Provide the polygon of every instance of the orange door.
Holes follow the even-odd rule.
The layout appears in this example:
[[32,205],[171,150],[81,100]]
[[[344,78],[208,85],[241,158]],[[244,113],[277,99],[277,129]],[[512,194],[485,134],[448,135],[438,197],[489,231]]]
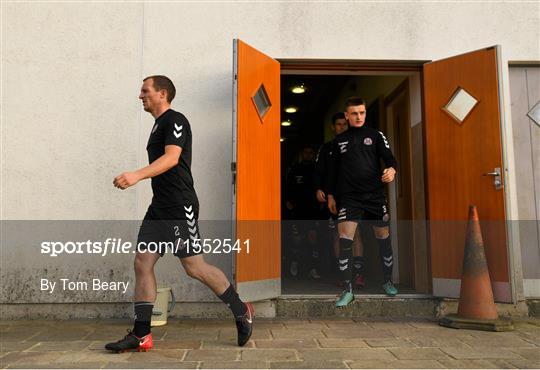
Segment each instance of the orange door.
[[[234,134],[235,148],[233,156],[233,169],[236,180],[235,193],[233,197],[233,213],[235,218],[236,238],[242,242],[240,253],[236,254],[235,269],[235,279],[238,291],[242,299],[251,301],[277,297],[281,294],[281,277],[280,252],[281,248],[280,221],[280,66],[278,62],[239,40],[234,40]],[[249,253],[245,243],[249,238]]]
[[[478,209],[485,248],[495,299],[504,302],[511,301],[503,183],[504,173],[500,133],[501,121],[497,47],[485,49],[425,64],[424,69],[425,132],[426,144],[428,207],[433,285],[433,295],[452,297],[459,296],[466,226],[469,205],[476,205]],[[497,171],[501,172],[502,176],[496,176]]]

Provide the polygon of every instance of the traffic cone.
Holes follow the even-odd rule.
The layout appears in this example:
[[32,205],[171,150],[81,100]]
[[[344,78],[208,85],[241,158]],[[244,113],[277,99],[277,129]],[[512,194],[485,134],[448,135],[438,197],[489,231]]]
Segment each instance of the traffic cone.
[[440,325],[455,328],[474,329],[492,331],[509,331],[514,329],[511,321],[507,319],[499,320],[498,314],[494,301],[489,272],[484,251],[484,247],[477,210],[475,206],[470,206],[469,211],[469,219],[467,229],[461,283],[460,298],[457,315],[449,315],[445,317],[440,321]]

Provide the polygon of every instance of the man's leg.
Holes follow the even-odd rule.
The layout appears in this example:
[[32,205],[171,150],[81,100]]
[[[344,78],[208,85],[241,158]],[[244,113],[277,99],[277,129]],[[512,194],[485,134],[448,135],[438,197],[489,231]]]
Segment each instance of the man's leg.
[[345,289],[336,303],[336,307],[343,307],[350,303],[354,298],[352,287],[352,259],[353,255],[352,250],[353,239],[357,228],[357,222],[351,221],[343,221],[338,224],[340,250],[339,259],[339,267],[341,275],[341,278],[345,286]]
[[188,276],[197,279],[210,288],[229,308],[235,317],[238,333],[238,345],[243,346],[249,339],[252,332],[253,308],[251,304],[242,302],[234,288],[221,270],[205,261],[202,255],[196,255],[183,258],[179,258]]
[[153,308],[157,292],[157,286],[154,271],[154,265],[161,256],[157,253],[138,251],[135,258],[134,263],[135,276],[136,280],[135,283],[134,302],[135,320],[133,332],[138,337],[142,337],[150,333],[150,325]]
[[357,227],[356,230],[353,241],[353,254],[354,276],[355,274],[354,281],[354,285],[357,287],[364,287],[365,283],[363,275],[364,260],[363,251],[363,246],[360,234],[360,227]]
[[134,304],[135,318],[133,330],[121,340],[106,344],[105,348],[112,351],[119,352],[132,350],[147,351],[153,347],[153,342],[151,334],[151,318],[157,290],[154,272],[154,266],[161,254],[157,253],[137,251],[134,262],[134,266],[136,279],[135,285]]
[[319,251],[318,238],[317,231],[312,227],[315,221],[304,221],[306,222],[310,222],[310,228],[307,232],[307,243],[309,248],[308,252],[310,256],[306,256],[309,258],[309,268],[308,277],[315,279],[320,279],[321,277],[318,272],[319,268]]
[[384,280],[383,287],[387,295],[393,296],[397,294],[397,290],[394,286],[392,282],[393,260],[393,255],[389,231],[389,227],[385,226],[381,227],[373,226],[373,228],[379,247],[379,254],[382,266]]

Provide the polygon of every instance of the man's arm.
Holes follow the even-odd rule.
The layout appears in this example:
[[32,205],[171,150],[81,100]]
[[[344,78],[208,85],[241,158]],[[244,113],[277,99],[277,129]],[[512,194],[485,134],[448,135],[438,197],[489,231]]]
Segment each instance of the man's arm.
[[337,144],[335,140],[332,143],[331,150],[328,156],[328,161],[326,181],[327,193],[328,191],[327,197],[328,201],[327,202],[329,210],[332,214],[337,214],[336,202],[334,196],[336,192],[337,188],[337,180],[339,165],[339,154]]
[[389,183],[393,181],[395,176],[397,166],[397,162],[391,150],[387,139],[382,132],[379,131],[380,136],[377,142],[377,150],[381,159],[384,161],[386,167],[383,171],[381,181],[385,183]]
[[133,172],[125,172],[115,177],[113,182],[114,186],[123,190],[124,190],[144,179],[155,177],[167,171],[178,164],[182,150],[182,148],[176,145],[165,145],[165,153],[149,165]]
[[327,171],[327,157],[328,155],[326,146],[323,144],[319,149],[316,159],[315,165],[316,171],[315,175],[314,184],[316,191],[316,197],[318,201],[322,203],[326,202],[326,198],[325,189],[324,184],[323,186],[325,172]]

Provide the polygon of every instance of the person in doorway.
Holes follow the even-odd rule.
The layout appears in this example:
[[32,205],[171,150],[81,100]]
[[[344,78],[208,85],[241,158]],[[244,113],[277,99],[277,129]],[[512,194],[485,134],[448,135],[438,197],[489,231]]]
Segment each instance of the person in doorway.
[[[372,227],[379,246],[379,253],[384,276],[383,289],[388,296],[394,296],[398,293],[392,281],[393,257],[389,231],[389,217],[387,201],[384,191],[385,184],[392,182],[395,176],[397,164],[386,138],[383,133],[374,129],[364,126],[366,117],[366,102],[358,97],[351,97],[346,101],[345,116],[351,128],[335,138],[330,162],[328,198],[328,207],[331,213],[338,215],[338,226],[340,249],[339,263],[345,288],[336,303],[336,307],[344,307],[354,300],[354,295],[352,289],[352,270],[350,264],[352,257],[352,241],[359,222],[366,222]],[[381,170],[381,160],[385,163],[385,168]]]
[[178,257],[187,274],[208,286],[229,308],[235,317],[238,337],[238,346],[244,346],[251,336],[253,323],[253,308],[251,304],[242,302],[237,293],[222,271],[206,262],[201,254],[189,242],[193,243],[200,239],[197,224],[199,205],[191,172],[192,146],[192,134],[189,122],[184,115],[171,109],[171,103],[177,92],[171,80],[165,76],[157,75],[144,78],[139,97],[142,102],[144,110],[156,119],[149,138],[147,148],[150,165],[132,172],[125,172],[115,177],[113,183],[115,187],[124,190],[147,178],[151,178],[153,197],[139,231],[134,266],[136,279],[134,297],[135,320],[133,329],[122,339],[116,342],[106,344],[105,349],[117,352],[133,350],[146,351],[153,347],[153,343],[150,325],[153,307],[156,296],[156,281],[154,271],[154,265],[160,257],[164,255],[165,249],[151,250],[150,243],[171,242],[174,246],[174,255]]
[[[328,192],[328,166],[332,151],[333,139],[322,145],[319,149],[316,159],[316,174],[315,178],[316,198],[326,209],[327,200],[326,195]],[[359,228],[357,228],[353,240],[353,255],[354,279],[354,286],[360,288],[365,286],[365,282],[363,274],[364,259],[363,254],[363,248]],[[331,232],[333,250],[336,261],[339,257],[339,235],[336,227],[337,215],[330,213],[328,219]],[[337,112],[332,117],[331,128],[335,135],[339,135],[348,129],[348,123],[343,112]]]
[[293,253],[291,264],[291,275],[295,275],[293,272],[298,269],[299,261],[303,266],[307,266],[308,276],[313,279],[320,279],[319,271],[319,252],[318,233],[319,207],[315,195],[315,186],[314,188],[316,174],[314,158],[315,158],[315,150],[313,146],[309,144],[304,144],[301,149],[301,154],[300,162],[292,166],[288,172],[287,177],[286,200],[286,206],[290,213],[297,231],[299,238],[303,244],[301,253]]

